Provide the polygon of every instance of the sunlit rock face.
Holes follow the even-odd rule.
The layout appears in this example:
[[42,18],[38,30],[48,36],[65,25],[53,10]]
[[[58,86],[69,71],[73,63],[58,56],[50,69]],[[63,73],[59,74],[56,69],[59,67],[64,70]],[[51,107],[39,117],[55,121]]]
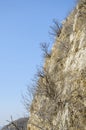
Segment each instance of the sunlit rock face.
[[[64,22],[59,37],[57,37],[54,45],[52,49],[51,57],[45,59],[44,71],[46,71],[45,75],[39,79],[39,85],[38,89],[41,91],[37,91],[34,99],[31,106],[31,113],[30,118],[28,122],[27,129],[30,130],[41,130],[39,129],[46,130],[86,130],[86,0],[81,0],[75,8]],[[45,93],[43,92],[48,91]]]

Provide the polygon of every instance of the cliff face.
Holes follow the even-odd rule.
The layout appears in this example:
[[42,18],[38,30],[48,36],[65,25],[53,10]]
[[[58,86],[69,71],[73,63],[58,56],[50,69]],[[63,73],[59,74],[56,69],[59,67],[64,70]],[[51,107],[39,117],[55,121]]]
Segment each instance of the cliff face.
[[56,39],[56,41],[52,49],[51,56],[47,58],[46,59],[43,72],[38,82],[38,86],[36,94],[31,106],[31,113],[30,118],[28,122],[28,127],[27,125],[28,130],[41,130],[39,129],[46,130],[86,130],[86,0],[83,0],[79,2],[77,6],[63,23],[63,27],[62,27],[60,35]]

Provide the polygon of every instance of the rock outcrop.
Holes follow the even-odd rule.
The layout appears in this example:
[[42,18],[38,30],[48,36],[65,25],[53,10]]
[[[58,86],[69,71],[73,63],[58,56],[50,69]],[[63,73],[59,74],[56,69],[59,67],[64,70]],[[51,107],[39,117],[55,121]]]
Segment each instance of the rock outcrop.
[[51,56],[46,58],[45,61],[43,73],[40,77],[38,81],[37,91],[31,106],[31,113],[27,128],[29,130],[81,130],[86,130],[86,0],[81,0],[76,7],[66,19],[63,23],[63,24],[60,35],[56,39],[55,43],[52,49]]

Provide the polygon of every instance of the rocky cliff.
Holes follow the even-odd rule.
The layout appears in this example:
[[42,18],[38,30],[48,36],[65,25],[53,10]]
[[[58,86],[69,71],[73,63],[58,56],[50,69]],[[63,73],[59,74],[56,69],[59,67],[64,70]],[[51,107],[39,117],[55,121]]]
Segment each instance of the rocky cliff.
[[46,57],[44,66],[42,72],[39,72],[40,77],[37,84],[37,88],[35,96],[31,106],[31,113],[27,128],[29,130],[41,130],[39,129],[46,130],[86,130],[86,0],[80,0],[76,7],[66,19],[63,23],[60,34],[56,37],[56,40],[51,53],[49,57]]

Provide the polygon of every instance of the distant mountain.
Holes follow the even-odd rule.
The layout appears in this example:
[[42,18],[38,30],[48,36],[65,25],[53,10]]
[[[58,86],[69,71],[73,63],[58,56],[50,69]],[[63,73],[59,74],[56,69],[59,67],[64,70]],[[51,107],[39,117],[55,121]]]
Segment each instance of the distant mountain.
[[0,130],[2,129],[2,126],[0,126]]
[[20,119],[13,121],[13,123],[16,125],[14,126],[11,121],[11,123],[10,123],[7,125],[6,125],[2,128],[0,130],[27,130],[27,126],[28,118],[20,118]]

